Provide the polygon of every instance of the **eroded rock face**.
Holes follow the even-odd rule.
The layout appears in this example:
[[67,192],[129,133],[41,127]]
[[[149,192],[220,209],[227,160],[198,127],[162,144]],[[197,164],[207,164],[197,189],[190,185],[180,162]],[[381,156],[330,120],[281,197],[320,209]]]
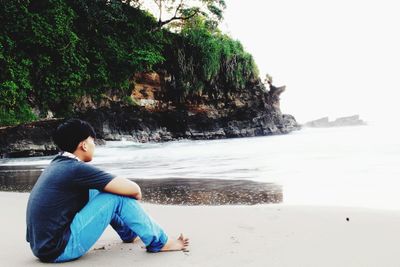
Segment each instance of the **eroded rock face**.
[[57,149],[51,138],[53,132],[62,120],[60,119],[50,119],[21,125],[13,127],[9,127],[0,129],[0,158],[7,157],[17,157],[40,156],[51,155],[57,153]]
[[[138,142],[158,142],[182,139],[214,139],[258,136],[289,133],[300,128],[293,116],[282,114],[279,108],[279,95],[284,91],[285,87],[274,87],[268,92],[262,83],[254,83],[244,90],[233,91],[228,95],[218,94],[214,96],[206,95],[189,98],[183,105],[172,101],[166,97],[162,84],[166,84],[164,76],[150,75],[140,76],[140,83],[136,83],[133,95],[136,99],[142,97],[148,101],[139,107],[132,107],[116,105],[110,108],[101,108],[81,114],[81,118],[91,122],[99,136],[107,140],[132,140]],[[152,100],[155,105],[148,105]]]
[[[79,104],[81,108],[76,117],[89,121],[95,129],[99,139],[106,140],[130,140],[138,142],[160,142],[184,139],[213,139],[260,136],[289,133],[300,128],[293,116],[282,114],[279,108],[279,97],[286,87],[273,87],[268,91],[260,81],[254,81],[244,89],[226,91],[216,88],[211,93],[187,97],[186,102],[173,101],[176,97],[168,91],[170,78],[167,74],[144,73],[135,76],[136,81],[132,93],[135,101],[139,102],[139,106],[130,106],[117,101],[111,101],[96,106],[91,99],[84,99]],[[33,156],[53,154],[57,151],[51,140],[51,133],[62,120],[50,120],[0,129],[0,157]]]

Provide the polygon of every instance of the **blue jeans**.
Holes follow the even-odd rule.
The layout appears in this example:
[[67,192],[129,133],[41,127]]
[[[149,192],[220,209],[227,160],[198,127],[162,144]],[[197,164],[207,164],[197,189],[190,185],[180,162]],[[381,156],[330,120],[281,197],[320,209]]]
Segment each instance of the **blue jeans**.
[[64,251],[54,262],[62,262],[74,260],[84,255],[95,243],[100,237],[109,224],[113,227],[124,242],[130,242],[137,236],[139,236],[149,252],[159,252],[166,242],[168,238],[165,233],[157,223],[146,213],[138,202],[134,199],[113,194],[100,192],[96,190],[90,190],[90,194],[89,201],[84,208],[76,214],[70,226],[71,233],[70,238]]

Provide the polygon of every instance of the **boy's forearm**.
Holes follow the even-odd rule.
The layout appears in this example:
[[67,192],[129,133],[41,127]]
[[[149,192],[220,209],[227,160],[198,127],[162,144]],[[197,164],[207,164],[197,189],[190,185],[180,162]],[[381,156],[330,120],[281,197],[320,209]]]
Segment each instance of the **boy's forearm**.
[[138,200],[141,200],[142,199],[142,195],[140,186],[136,183],[132,181],[128,180],[131,184],[132,185],[130,189],[129,188],[131,195],[130,196]]
[[132,197],[138,200],[142,200],[142,195],[141,190],[138,184],[125,178],[120,177],[116,177],[111,181],[104,187],[104,191],[120,195]]

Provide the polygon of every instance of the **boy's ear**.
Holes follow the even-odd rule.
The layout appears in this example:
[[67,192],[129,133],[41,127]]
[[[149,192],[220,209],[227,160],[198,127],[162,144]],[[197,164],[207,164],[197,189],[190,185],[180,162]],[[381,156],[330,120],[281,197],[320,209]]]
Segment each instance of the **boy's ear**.
[[86,142],[82,141],[81,141],[78,146],[78,148],[80,148],[84,151],[86,152],[87,150]]
[[80,142],[82,143],[82,150],[86,152],[87,150],[87,146],[85,141]]

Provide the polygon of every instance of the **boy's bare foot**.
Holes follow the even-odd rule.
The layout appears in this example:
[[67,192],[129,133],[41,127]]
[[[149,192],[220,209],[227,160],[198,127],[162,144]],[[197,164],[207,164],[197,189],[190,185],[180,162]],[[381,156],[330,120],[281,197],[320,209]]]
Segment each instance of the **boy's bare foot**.
[[177,240],[173,240],[169,239],[168,240],[167,242],[161,250],[160,252],[173,251],[188,251],[189,243],[189,239],[185,237],[181,234]]

